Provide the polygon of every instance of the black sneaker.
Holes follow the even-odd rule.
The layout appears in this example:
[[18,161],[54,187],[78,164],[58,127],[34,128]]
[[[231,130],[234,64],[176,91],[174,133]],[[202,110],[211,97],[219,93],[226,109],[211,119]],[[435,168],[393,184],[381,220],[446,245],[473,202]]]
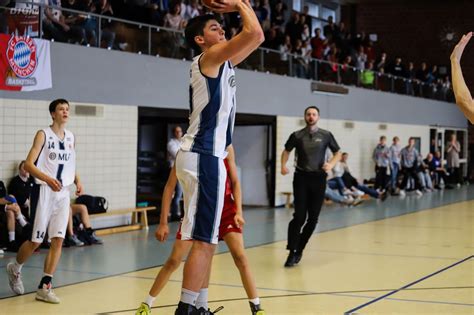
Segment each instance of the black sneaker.
[[199,310],[194,306],[193,305],[184,303],[180,301],[176,310],[175,311],[175,315],[199,315],[201,314]]
[[20,246],[19,246],[18,242],[14,241],[10,241],[7,245],[6,251],[11,252],[16,252],[14,253],[18,252]]
[[212,312],[208,308],[207,310],[203,307],[202,307],[197,311],[199,311],[199,315],[212,315],[218,312],[224,308],[225,307],[221,306],[217,308],[217,309]]
[[251,302],[249,302],[252,315],[265,315],[265,311],[261,308],[260,304],[256,305]]
[[89,233],[88,234],[88,240],[89,240],[91,244],[103,244],[103,240],[97,237],[94,231],[93,231]]
[[302,250],[300,251],[296,251],[294,254],[294,258],[295,264],[298,264],[300,261],[302,257],[303,252]]
[[284,267],[293,267],[296,263],[296,259],[295,255],[293,251],[290,251],[290,252],[286,261],[284,265]]

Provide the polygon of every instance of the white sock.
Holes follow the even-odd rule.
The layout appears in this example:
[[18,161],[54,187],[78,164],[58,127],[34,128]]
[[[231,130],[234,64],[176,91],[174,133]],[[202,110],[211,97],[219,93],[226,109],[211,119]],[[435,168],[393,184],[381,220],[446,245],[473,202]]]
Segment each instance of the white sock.
[[208,308],[208,288],[204,288],[200,290],[199,295],[197,298],[196,303],[196,308],[200,309],[201,307],[205,309],[206,311]]
[[151,308],[156,298],[157,297],[154,297],[150,295],[149,294],[145,300],[145,303]]
[[23,264],[18,263],[15,259],[14,266],[13,264],[15,271],[16,269],[16,272],[20,273],[22,268]]
[[181,293],[181,297],[180,301],[186,304],[192,305],[194,306],[196,305],[196,301],[199,295],[199,292],[196,292],[182,288]]
[[9,238],[9,242],[15,241],[15,231],[11,231],[11,233],[9,230],[8,234]]
[[17,220],[21,226],[21,227],[25,227],[23,226],[27,225],[27,222],[22,214],[20,214],[17,216]]
[[258,296],[257,298],[251,299],[248,300],[254,305],[258,305],[260,304],[260,300]]

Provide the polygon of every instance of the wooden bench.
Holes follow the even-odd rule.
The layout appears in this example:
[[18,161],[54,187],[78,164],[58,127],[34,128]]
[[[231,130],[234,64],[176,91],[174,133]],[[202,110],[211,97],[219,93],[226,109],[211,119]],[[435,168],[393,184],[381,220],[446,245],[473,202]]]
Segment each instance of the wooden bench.
[[[91,218],[105,217],[112,216],[132,214],[132,220],[130,225],[114,227],[107,228],[96,230],[97,236],[110,234],[130,231],[144,229],[148,229],[147,211],[156,210],[156,207],[142,207],[140,208],[136,208],[120,210],[90,215]],[[138,219],[138,214],[140,214],[140,222]]]

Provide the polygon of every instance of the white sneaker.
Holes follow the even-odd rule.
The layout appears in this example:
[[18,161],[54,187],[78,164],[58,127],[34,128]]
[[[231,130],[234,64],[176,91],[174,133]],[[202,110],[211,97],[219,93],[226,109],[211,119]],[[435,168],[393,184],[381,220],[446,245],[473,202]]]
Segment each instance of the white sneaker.
[[362,191],[360,190],[356,190],[354,191],[356,195],[356,196],[361,197],[365,195],[366,194]]
[[406,195],[405,191],[401,189],[399,192],[400,197],[405,197]]
[[39,301],[42,301],[47,303],[58,304],[60,303],[60,299],[56,296],[52,289],[52,286],[43,284],[43,288],[37,290],[37,291],[35,299]]
[[8,275],[9,281],[9,285],[11,289],[15,294],[20,295],[24,294],[24,288],[23,283],[21,277],[21,272],[19,272],[15,271],[14,263],[9,263],[6,268],[6,271]]
[[423,194],[420,190],[416,190],[415,192],[418,196],[422,196]]

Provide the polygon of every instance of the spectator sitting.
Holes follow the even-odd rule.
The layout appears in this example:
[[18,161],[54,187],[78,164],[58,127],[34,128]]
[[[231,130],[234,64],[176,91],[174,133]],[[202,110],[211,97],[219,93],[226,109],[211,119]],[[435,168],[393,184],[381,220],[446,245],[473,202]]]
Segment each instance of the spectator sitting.
[[24,237],[17,237],[16,226],[16,220],[22,228],[26,228],[28,223],[23,215],[22,216],[21,210],[14,196],[12,195],[8,195],[3,182],[0,181],[0,226],[4,226],[0,230],[6,230],[8,233],[8,237],[4,237],[4,235],[1,235],[1,239],[3,239],[7,249],[7,251],[16,252],[21,245],[24,240]]
[[[67,42],[71,40],[80,44],[84,44],[87,42],[85,30],[81,26],[74,25],[75,19],[69,18],[67,21],[60,9],[56,8],[46,7],[44,10],[44,17],[42,23],[43,30],[46,38],[53,39],[60,42]],[[61,7],[61,0],[48,0],[48,5],[57,7]]]
[[29,200],[32,187],[33,187],[33,181],[30,177],[30,174],[26,171],[24,167],[25,162],[24,160],[20,162],[18,169],[19,169],[19,174],[12,179],[9,184],[8,188],[8,192],[15,197],[23,215],[27,220],[31,220],[31,215],[29,212],[30,200]]
[[441,179],[444,183],[444,188],[449,189],[454,188],[448,184],[448,174],[446,170],[443,166],[441,160],[441,155],[440,151],[436,151],[434,155],[430,152],[424,162],[428,165],[434,186],[435,189],[441,189]]
[[382,200],[383,202],[387,196],[386,192],[379,192],[366,186],[367,185],[360,184],[358,180],[352,176],[347,163],[348,157],[348,153],[344,152],[342,155],[340,163],[344,171],[342,178],[345,186],[350,188],[352,191],[357,190],[367,194],[373,198]]
[[[103,240],[97,237],[91,225],[90,218],[87,207],[82,204],[71,204],[70,218],[68,224],[67,233],[68,235],[67,240],[71,246],[83,246],[84,242],[88,244],[103,244]],[[84,231],[85,235],[81,235],[80,239],[75,235],[73,227],[73,216],[77,216],[83,226]]]
[[433,191],[433,187],[432,180],[430,175],[429,166],[424,162],[422,157],[420,153],[418,159],[418,163],[417,172],[418,178],[423,189],[423,192],[429,192]]
[[70,211],[68,223],[66,231],[66,237],[63,243],[64,248],[65,247],[76,246],[81,247],[79,246],[83,246],[86,244],[84,242],[80,240],[74,232],[74,223],[72,211],[72,207],[70,207]]
[[326,186],[325,194],[325,198],[330,200],[334,202],[350,206],[356,206],[363,202],[363,200],[359,198],[353,198],[350,196],[343,196],[338,193],[330,188],[329,186]]

